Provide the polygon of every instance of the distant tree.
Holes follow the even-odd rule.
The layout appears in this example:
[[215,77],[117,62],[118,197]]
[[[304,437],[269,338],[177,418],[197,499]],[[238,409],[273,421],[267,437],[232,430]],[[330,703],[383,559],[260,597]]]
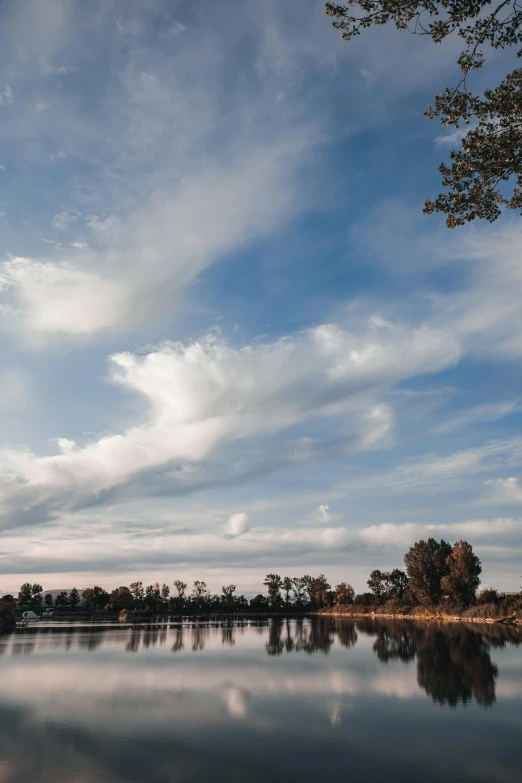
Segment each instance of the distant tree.
[[250,600],[249,605],[252,609],[260,610],[264,610],[268,609],[269,605],[269,600],[265,595],[259,594]]
[[292,578],[287,576],[282,579],[282,589],[285,594],[285,606],[288,608],[290,605],[290,594],[294,587],[294,583]]
[[452,550],[452,546],[443,540],[437,542],[434,538],[430,538],[426,541],[422,540],[414,544],[406,554],[404,559],[409,582],[409,589],[416,601],[421,605],[437,604],[441,597],[441,579],[449,573],[448,558]]
[[161,597],[163,600],[163,602],[168,602],[168,601],[170,594],[170,588],[167,584],[163,584],[161,588]]
[[142,581],[137,581],[130,584],[129,589],[134,599],[135,605],[137,609],[142,609],[144,602],[145,593]]
[[145,588],[145,593],[144,600],[146,608],[151,612],[158,612],[162,606],[163,602],[161,594],[161,585],[157,582],[150,585]]
[[348,42],[367,28],[390,23],[400,30],[429,37],[437,44],[447,37],[458,35],[465,45],[457,61],[460,69],[460,79],[457,85],[437,93],[434,105],[424,113],[429,118],[438,117],[445,127],[462,128],[463,139],[458,150],[451,152],[451,165],[441,164],[442,184],[446,190],[433,201],[427,199],[424,211],[429,214],[438,211],[447,215],[446,223],[449,229],[477,218],[495,221],[504,207],[522,212],[522,68],[516,68],[495,86],[485,91],[483,96],[470,90],[470,76],[485,63],[484,51],[515,48],[517,57],[522,56],[522,9],[516,0],[500,0],[492,5],[488,0],[389,0],[347,0],[343,3],[328,1],[325,10]]
[[312,583],[313,597],[313,604],[319,608],[323,608],[330,605],[331,601],[330,585],[328,583],[324,575],[320,574],[319,576],[314,578]]
[[51,594],[49,593],[45,595],[44,600],[45,606],[49,608],[53,606],[53,598]]
[[230,584],[230,585],[222,587],[222,602],[225,609],[232,610],[234,607],[235,600],[234,598],[234,594],[236,590],[236,585]]
[[21,587],[18,596],[18,603],[20,607],[27,607],[31,609],[35,609],[42,605],[42,586],[36,583],[32,585],[29,583],[24,583]]
[[386,595],[386,599],[395,598],[402,601],[404,599],[408,586],[408,579],[407,574],[399,569],[395,568],[390,573],[385,573]]
[[181,580],[175,580],[173,584],[174,584],[178,593],[179,597],[184,597],[188,585],[184,582]]
[[177,591],[176,604],[178,609],[182,611],[185,607],[186,601],[185,595],[188,584],[179,579],[175,580],[173,584]]
[[300,607],[303,605],[304,599],[306,594],[307,582],[307,577],[296,577],[292,579],[296,605]]
[[62,591],[56,596],[55,603],[56,608],[65,608],[69,606],[69,597],[67,591]]
[[353,604],[354,600],[355,594],[353,587],[345,582],[342,582],[335,587],[336,593],[336,603],[339,605],[344,605]]
[[263,583],[267,587],[269,603],[275,608],[280,608],[282,601],[281,593],[282,585],[282,580],[279,574],[267,574]]
[[192,592],[192,599],[194,603],[196,609],[200,610],[204,609],[209,593],[206,583],[204,581],[194,580],[194,586]]
[[134,608],[134,598],[128,586],[120,586],[112,591],[110,595],[110,607],[115,611],[121,612],[123,610],[130,610]]
[[471,544],[461,539],[453,545],[452,551],[446,561],[450,572],[441,579],[441,591],[465,606],[469,606],[475,602],[476,592],[480,583],[481,563],[479,559],[474,553]]
[[370,577],[367,581],[368,586],[370,590],[376,597],[380,601],[386,593],[386,587],[387,575],[382,573],[380,570],[376,569],[371,572]]
[[18,604],[21,608],[25,607],[29,607],[31,604],[32,594],[31,583],[23,583],[18,594]]
[[31,586],[31,605],[33,609],[39,608],[42,603],[42,595],[43,589],[41,585],[36,583]]
[[69,604],[72,609],[75,609],[79,604],[81,600],[81,594],[74,586],[69,594]]
[[408,585],[408,577],[404,572],[398,569],[394,569],[390,572],[382,572],[377,569],[371,572],[370,577],[367,583],[371,591],[381,603],[391,599],[403,599]]
[[312,576],[308,575],[303,575],[302,579],[304,586],[304,594],[307,599],[307,601],[311,606],[315,606],[315,580]]
[[86,589],[82,593],[82,599],[85,604],[95,612],[96,610],[105,608],[108,604],[111,598],[109,594],[101,587],[97,585]]
[[15,599],[13,595],[11,594],[6,594],[0,598],[0,601],[7,604],[13,604]]

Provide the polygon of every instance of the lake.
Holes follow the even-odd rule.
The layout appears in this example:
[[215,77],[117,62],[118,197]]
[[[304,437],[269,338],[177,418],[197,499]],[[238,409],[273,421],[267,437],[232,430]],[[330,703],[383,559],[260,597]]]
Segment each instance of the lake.
[[135,626],[42,622],[0,638],[0,783],[193,783],[207,781],[282,783],[337,780],[418,783],[422,781],[472,781],[518,783],[522,780],[522,630],[498,625],[424,624],[402,621],[344,620],[309,618],[182,621]]

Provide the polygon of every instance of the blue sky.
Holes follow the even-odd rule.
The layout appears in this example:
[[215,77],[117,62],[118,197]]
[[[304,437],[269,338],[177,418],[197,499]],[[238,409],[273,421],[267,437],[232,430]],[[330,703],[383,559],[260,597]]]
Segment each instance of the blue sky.
[[[332,28],[321,3],[302,0],[210,3],[29,0],[3,6],[0,30],[0,238],[0,460],[1,590],[16,590],[21,581],[39,579],[47,589],[99,582],[110,588],[141,577],[146,581],[204,578],[215,591],[232,579],[243,592],[256,591],[268,570],[289,574],[325,572],[333,583],[346,579],[361,591],[371,567],[400,567],[405,549],[420,536],[470,539],[483,562],[483,583],[518,590],[521,558],[521,475],[522,225],[516,215],[449,233],[441,219],[422,216],[423,200],[438,193],[438,165],[457,142],[443,127],[422,117],[434,94],[456,78],[457,40],[442,47],[387,29],[374,30],[348,46]],[[502,73],[503,57],[493,57],[484,80]]]

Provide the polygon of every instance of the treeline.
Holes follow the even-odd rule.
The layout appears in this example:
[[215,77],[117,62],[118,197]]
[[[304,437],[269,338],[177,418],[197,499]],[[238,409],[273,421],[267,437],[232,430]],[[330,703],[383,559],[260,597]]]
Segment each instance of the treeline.
[[204,611],[224,610],[231,611],[243,611],[249,608],[249,601],[244,595],[236,596],[236,586],[232,584],[222,587],[221,594],[211,594],[204,581],[195,580],[189,593],[187,583],[180,580],[174,580],[172,592],[169,585],[157,583],[146,586],[140,581],[133,582],[128,586],[121,586],[109,592],[97,585],[87,588],[80,592],[77,588],[59,593],[55,598],[49,593],[45,594],[41,585],[26,583],[21,586],[17,599],[12,595],[4,595],[0,600],[3,604],[13,605],[19,610],[31,610],[37,612],[48,609],[74,610],[85,609],[93,612],[103,610],[116,612],[129,611],[157,614],[165,612]]
[[495,616],[496,612],[522,610],[521,595],[507,596],[490,588],[477,593],[480,582],[481,564],[469,543],[463,540],[451,545],[445,541],[431,538],[415,543],[404,555],[405,571],[398,568],[385,572],[375,569],[369,575],[367,592],[356,594],[349,582],[342,582],[332,587],[324,575],[292,577],[271,573],[266,576],[263,584],[267,591],[249,600],[243,595],[236,595],[236,586],[232,584],[223,586],[220,594],[212,594],[204,581],[196,580],[190,590],[187,582],[177,579],[172,585],[156,583],[146,586],[140,580],[117,588],[110,593],[96,585],[80,592],[77,588],[60,593],[54,600],[50,593],[44,594],[40,584],[23,584],[16,599],[8,594],[1,599],[4,603],[25,610],[58,609],[146,613],[150,614],[191,612],[298,611],[315,611],[332,607],[345,608],[352,612],[384,611],[395,613],[421,607],[437,607],[439,611],[460,611],[474,607],[485,616]]

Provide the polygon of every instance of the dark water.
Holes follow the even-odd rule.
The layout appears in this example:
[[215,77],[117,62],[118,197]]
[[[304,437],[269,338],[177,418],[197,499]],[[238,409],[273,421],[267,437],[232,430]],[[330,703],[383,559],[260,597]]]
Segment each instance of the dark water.
[[513,783],[522,782],[522,631],[496,626],[443,626],[393,622],[277,619],[269,621],[175,623],[134,627],[40,624],[0,639],[0,783],[168,783],[206,781],[292,783],[296,781],[412,781],[475,781]]

